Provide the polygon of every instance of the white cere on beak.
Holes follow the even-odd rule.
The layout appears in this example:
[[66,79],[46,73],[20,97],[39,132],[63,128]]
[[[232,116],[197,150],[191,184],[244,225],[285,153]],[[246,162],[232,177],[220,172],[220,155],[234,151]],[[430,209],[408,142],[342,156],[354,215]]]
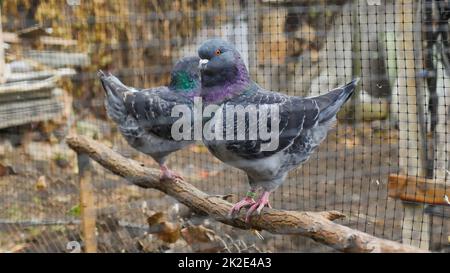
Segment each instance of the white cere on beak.
[[201,59],[199,62],[199,68],[204,68],[209,61],[210,60],[205,59]]

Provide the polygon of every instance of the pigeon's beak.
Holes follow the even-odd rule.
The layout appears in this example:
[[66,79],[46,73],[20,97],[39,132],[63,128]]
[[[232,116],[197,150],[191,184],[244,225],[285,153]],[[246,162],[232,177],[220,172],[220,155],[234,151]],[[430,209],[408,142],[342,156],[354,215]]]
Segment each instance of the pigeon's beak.
[[201,59],[199,62],[199,68],[200,70],[204,70],[206,68],[207,64],[209,61],[210,60],[205,59]]

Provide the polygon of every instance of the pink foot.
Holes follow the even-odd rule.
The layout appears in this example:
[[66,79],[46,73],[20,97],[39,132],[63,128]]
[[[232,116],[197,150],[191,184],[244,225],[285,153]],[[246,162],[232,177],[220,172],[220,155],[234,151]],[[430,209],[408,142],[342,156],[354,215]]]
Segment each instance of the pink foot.
[[165,165],[161,165],[160,168],[161,173],[160,176],[160,180],[174,180],[178,179],[180,180],[184,180],[182,176],[171,170],[166,166]]
[[256,203],[253,198],[246,196],[248,197],[246,197],[234,205],[231,209],[229,213],[230,216],[232,216],[236,213],[240,213],[238,212],[244,207],[250,206]]
[[252,205],[247,212],[245,221],[248,223],[250,220],[250,218],[255,211],[256,209],[256,213],[259,215],[264,207],[267,206],[270,208],[271,208],[271,206],[269,202],[269,198],[270,192],[266,191],[265,191],[259,199],[259,200]]

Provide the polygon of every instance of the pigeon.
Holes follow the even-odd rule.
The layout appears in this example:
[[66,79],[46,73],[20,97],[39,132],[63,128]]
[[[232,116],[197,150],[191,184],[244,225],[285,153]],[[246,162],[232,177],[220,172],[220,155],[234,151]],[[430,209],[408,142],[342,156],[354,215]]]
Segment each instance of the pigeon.
[[[305,97],[291,96],[263,89],[252,80],[240,54],[231,43],[220,39],[212,39],[204,42],[198,50],[200,59],[199,65],[201,73],[201,91],[200,95],[205,106],[214,105],[222,112],[222,117],[226,116],[227,106],[276,106],[278,110],[278,119],[274,119],[278,124],[278,146],[273,149],[262,148],[267,141],[260,138],[237,140],[236,131],[239,124],[235,119],[233,124],[229,125],[224,117],[222,127],[231,126],[235,131],[232,139],[222,136],[223,140],[216,138],[203,140],[209,151],[217,158],[223,162],[244,171],[247,175],[250,187],[245,197],[231,208],[230,216],[234,216],[243,208],[249,208],[246,215],[247,223],[255,213],[259,215],[265,206],[271,207],[269,201],[270,194],[278,188],[284,181],[289,171],[306,162],[317,147],[326,137],[328,131],[336,121],[336,115],[340,108],[352,95],[359,79],[352,81],[344,86],[335,89],[326,94],[314,97]],[[246,134],[249,133],[250,118],[247,114],[244,119]],[[210,123],[212,131],[221,115],[214,115]],[[261,188],[263,192],[255,202],[257,193]],[[259,117],[263,108],[259,107],[256,111]]]
[[176,140],[172,137],[171,130],[173,124],[177,118],[171,116],[172,108],[177,105],[185,105],[192,109],[193,101],[194,97],[199,96],[201,88],[199,66],[199,58],[196,56],[181,58],[175,65],[171,73],[170,85],[140,90],[135,88],[126,86],[117,78],[109,73],[101,71],[97,72],[106,93],[105,104],[108,116],[118,125],[118,129],[127,141],[130,146],[143,153],[150,156],[159,164],[161,172],[161,180],[168,179],[182,179],[182,177],[167,167],[165,163],[169,154],[185,147],[193,142],[193,140]]

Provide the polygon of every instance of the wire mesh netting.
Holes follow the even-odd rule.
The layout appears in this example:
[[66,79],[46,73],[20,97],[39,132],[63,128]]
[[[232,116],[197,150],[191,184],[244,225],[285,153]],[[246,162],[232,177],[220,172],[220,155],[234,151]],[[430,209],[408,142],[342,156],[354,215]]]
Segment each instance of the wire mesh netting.
[[[107,117],[104,106],[104,94],[96,70],[109,71],[130,87],[146,88],[168,84],[172,66],[180,57],[195,55],[202,42],[212,37],[220,37],[234,44],[241,54],[253,79],[264,88],[294,96],[317,96],[359,77],[357,93],[338,115],[338,123],[329,131],[328,136],[306,163],[290,172],[282,186],[270,196],[273,208],[303,211],[338,210],[347,216],[335,222],[376,236],[436,251],[450,251],[449,163],[448,108],[447,90],[450,85],[449,25],[450,3],[446,1],[335,0],[331,1],[258,0],[242,1],[181,0],[165,1],[47,1],[13,0],[3,2],[1,8],[2,30],[0,107],[0,252],[65,252],[85,250],[86,241],[82,232],[83,224],[93,220],[83,217],[80,201],[80,179],[76,153],[67,146],[64,140],[69,133],[77,133],[104,143],[116,151],[149,167],[157,167],[156,162],[128,145],[113,122]],[[262,231],[262,238],[252,231],[236,229],[195,213],[174,199],[155,190],[136,188],[92,161],[87,183],[92,185],[95,211],[95,241],[99,252],[322,252],[336,251],[307,238],[293,235],[275,235]],[[212,195],[232,195],[228,200],[235,203],[246,194],[248,185],[245,173],[214,158],[199,142],[169,156],[168,164],[196,187]]]

